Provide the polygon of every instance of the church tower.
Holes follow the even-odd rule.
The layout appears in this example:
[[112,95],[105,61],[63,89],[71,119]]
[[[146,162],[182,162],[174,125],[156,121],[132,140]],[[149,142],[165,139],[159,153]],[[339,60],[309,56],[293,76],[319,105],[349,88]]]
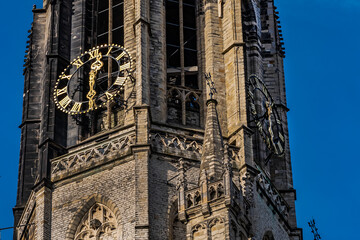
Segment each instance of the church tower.
[[297,227],[295,209],[296,192],[293,185],[287,122],[287,110],[283,61],[285,56],[278,13],[273,0],[44,0],[42,8],[33,8],[34,19],[30,32],[24,72],[24,91],[17,201],[14,211],[15,227],[14,240],[87,240],[91,239],[142,240],[148,239],[159,240],[302,240],[302,230]]

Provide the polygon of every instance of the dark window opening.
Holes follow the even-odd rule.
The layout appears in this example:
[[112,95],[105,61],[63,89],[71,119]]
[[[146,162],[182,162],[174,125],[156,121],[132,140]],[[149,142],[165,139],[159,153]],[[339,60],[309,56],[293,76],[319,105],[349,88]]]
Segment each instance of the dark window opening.
[[[124,5],[123,0],[112,0],[112,7],[110,12],[109,7],[109,0],[97,0],[97,9],[96,13],[97,17],[96,28],[96,32],[97,40],[96,45],[109,44],[113,43],[123,45],[124,41]],[[111,37],[112,41],[109,41],[109,32],[113,33]],[[109,20],[109,14],[112,15],[110,23]]]
[[168,121],[172,123],[181,124],[182,122],[182,105],[181,94],[176,90],[172,90],[174,91],[171,91],[168,97],[168,103],[167,101],[168,107]]
[[195,126],[199,127],[200,125],[200,106],[198,102],[198,98],[195,95],[191,94],[188,99],[186,103],[186,125]]
[[[168,91],[174,91],[168,89],[176,87],[183,96],[191,92],[191,94],[184,104],[177,104],[176,109],[172,99],[173,97],[173,93],[168,94],[168,123],[175,123],[184,124],[192,126],[200,126],[200,108],[199,99],[192,92],[192,90],[200,89],[198,73],[198,45],[197,41],[198,37],[197,27],[196,4],[197,1],[191,0],[166,0],[166,36],[167,58],[167,74]],[[177,116],[177,120],[173,119]]]
[[185,86],[191,88],[196,89],[200,88],[198,86],[198,75],[196,74],[191,74],[189,75],[185,75]]
[[[87,7],[87,18],[90,17],[91,21],[87,21],[88,27],[91,31],[86,34],[88,38],[88,42],[92,44],[89,47],[99,46],[107,44],[113,44],[124,45],[124,0],[98,0],[86,2],[94,2]],[[93,135],[118,126],[124,125],[125,111],[124,106],[115,102],[112,102],[105,107],[91,112],[86,116],[82,116],[81,121],[83,126],[81,130],[82,135],[81,140],[83,140]],[[104,92],[109,88],[108,71],[100,72],[98,73],[96,81],[96,93]],[[104,61],[103,69],[112,69],[112,71],[116,71],[118,66],[110,61]],[[86,83],[83,88],[79,90],[83,93],[82,99],[86,99],[86,94],[88,91],[88,86]],[[88,74],[91,69],[86,69],[83,74],[84,80],[89,78]]]
[[178,74],[168,74],[167,79],[167,83],[170,85],[181,85],[181,76]]

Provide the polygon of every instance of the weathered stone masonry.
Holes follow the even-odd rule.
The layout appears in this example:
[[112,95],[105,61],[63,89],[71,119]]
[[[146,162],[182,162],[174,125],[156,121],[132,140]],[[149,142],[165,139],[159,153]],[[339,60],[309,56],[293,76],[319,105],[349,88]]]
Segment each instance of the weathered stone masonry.
[[[79,55],[96,46],[99,14],[97,0],[44,0],[43,8],[33,8],[34,20],[30,32],[24,72],[24,92],[17,202],[14,209],[15,225],[25,225],[14,230],[14,239],[58,240],[91,239],[143,240],[147,239],[196,240],[240,240],[251,239],[302,240],[302,230],[297,228],[295,209],[296,192],[293,187],[287,120],[287,111],[283,61],[285,56],[278,12],[272,0],[113,0],[113,6],[121,6],[123,12],[122,39],[125,47],[134,58],[135,69],[133,73],[134,87],[126,85],[124,95],[129,99],[116,122],[110,118],[111,108],[76,118],[58,111],[51,96],[56,80],[66,66]],[[264,160],[270,154],[250,116],[247,92],[247,78],[255,73],[264,81],[280,112],[286,142],[284,155]],[[210,74],[217,93],[210,99],[205,73]],[[94,131],[95,121],[105,119],[103,129]]]

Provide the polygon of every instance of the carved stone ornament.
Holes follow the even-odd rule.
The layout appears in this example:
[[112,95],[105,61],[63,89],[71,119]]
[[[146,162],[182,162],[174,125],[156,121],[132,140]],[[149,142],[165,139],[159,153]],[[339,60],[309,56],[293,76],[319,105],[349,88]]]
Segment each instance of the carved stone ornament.
[[101,204],[97,203],[92,207],[90,209],[85,215],[82,219],[77,229],[74,240],[115,240],[119,239],[120,233],[116,220],[115,216],[110,209],[105,206]]
[[109,141],[105,143],[102,143],[92,147],[85,148],[81,151],[77,151],[73,153],[52,161],[51,165],[52,177],[55,177],[65,173],[69,173],[77,170],[82,167],[86,167],[91,166],[102,161],[105,159],[111,159],[120,156],[125,155],[129,151],[130,147],[134,142],[134,136],[122,136]]
[[287,205],[285,200],[281,195],[271,183],[269,179],[267,179],[263,173],[261,173],[257,176],[257,180],[260,186],[264,191],[267,195],[269,199],[270,199],[281,214],[286,218],[288,217],[288,210]]
[[245,172],[242,177],[242,185],[243,193],[246,199],[249,203],[251,207],[254,207],[255,203],[254,202],[254,180],[250,173],[246,172]]
[[193,158],[198,159],[202,158],[201,157],[202,151],[202,143],[199,142],[194,140],[189,140],[184,137],[180,138],[176,136],[169,136],[168,134],[152,133],[150,137],[151,143],[154,151],[156,151],[164,153],[168,153],[169,149],[170,149],[178,155],[182,157],[193,159]]

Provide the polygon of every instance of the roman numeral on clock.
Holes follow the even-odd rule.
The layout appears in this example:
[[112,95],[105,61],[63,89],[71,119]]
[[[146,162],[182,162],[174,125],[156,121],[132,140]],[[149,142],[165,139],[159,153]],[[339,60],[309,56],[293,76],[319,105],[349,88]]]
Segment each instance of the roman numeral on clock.
[[78,68],[80,68],[84,63],[80,60],[82,59],[78,59],[72,64],[74,65]]
[[99,49],[96,49],[96,50],[89,52],[89,54],[90,58],[88,59],[92,59],[96,58],[101,57],[101,53],[99,53]]
[[65,75],[65,74],[61,76],[61,79],[66,79],[70,80],[72,76],[73,75]]
[[69,96],[66,96],[66,97],[62,99],[59,103],[63,108],[66,108],[71,102],[71,98],[70,100]]
[[105,93],[106,95],[108,100],[112,99],[114,95],[110,94],[112,93],[106,92]]
[[61,89],[58,89],[57,92],[57,96],[59,96],[63,94],[67,93],[67,86]]
[[116,60],[118,61],[127,54],[126,53],[124,50],[120,55],[119,54],[117,58],[116,56]]
[[71,110],[73,112],[79,112],[81,108],[82,104],[83,103],[76,102],[75,103]]
[[278,152],[278,153],[282,153],[284,149],[283,150],[282,144],[278,141],[276,144],[279,151]]
[[129,62],[125,64],[124,64],[119,67],[119,71],[126,70],[124,69],[129,69],[130,67],[130,62]]
[[111,52],[113,48],[114,47],[110,47],[108,51],[105,56],[109,56],[109,55]]
[[114,83],[114,85],[116,85],[120,86],[124,85],[126,78],[127,77],[118,77]]
[[279,133],[279,137],[283,143],[284,141],[285,140],[283,135],[281,134],[283,133]]

